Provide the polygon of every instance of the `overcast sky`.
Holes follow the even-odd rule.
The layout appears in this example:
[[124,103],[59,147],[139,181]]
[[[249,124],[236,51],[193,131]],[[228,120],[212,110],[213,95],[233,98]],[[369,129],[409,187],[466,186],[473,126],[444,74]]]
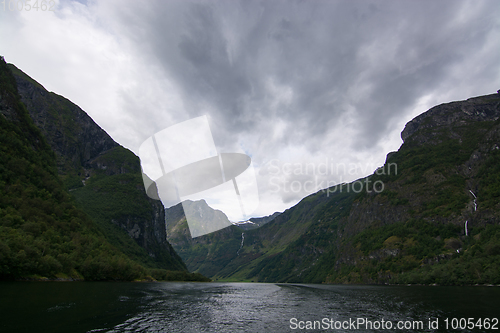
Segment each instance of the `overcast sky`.
[[383,164],[387,153],[398,149],[401,144],[400,133],[409,120],[437,104],[496,92],[500,87],[500,1],[251,1],[168,1],[106,0],[102,1],[54,1],[53,11],[0,9],[0,54],[49,89],[68,98],[83,109],[118,142],[138,154],[140,145],[153,134],[172,125],[206,114],[218,152],[244,152],[251,156],[260,194],[260,205],[252,215],[260,216],[287,209],[308,194],[330,185],[366,176]]

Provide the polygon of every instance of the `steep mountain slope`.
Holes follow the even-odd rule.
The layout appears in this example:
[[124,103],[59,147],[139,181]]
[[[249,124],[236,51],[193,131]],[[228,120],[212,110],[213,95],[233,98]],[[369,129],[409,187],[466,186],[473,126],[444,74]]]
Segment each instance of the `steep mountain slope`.
[[57,175],[55,155],[39,130],[33,123],[17,92],[15,79],[2,58],[0,62],[0,279],[13,279],[37,276],[92,280],[111,279],[129,280],[142,277],[148,273],[145,268],[130,259],[110,244],[87,215],[76,208],[73,200],[65,190]]
[[18,90],[22,100],[35,124],[40,130],[55,153],[58,172],[66,187],[76,199],[79,207],[97,223],[109,242],[131,258],[149,267],[161,268],[173,270],[186,270],[185,265],[167,241],[164,220],[164,210],[161,202],[149,198],[144,191],[139,160],[133,153],[119,145],[82,110],[70,101],[54,93],[46,91],[41,85],[11,64],[8,66],[15,75]]
[[[398,151],[388,154],[386,163],[369,177],[313,194],[259,229],[245,231],[243,246],[236,250],[236,241],[241,244],[243,230],[224,237],[225,230],[195,239],[198,252],[208,258],[196,269],[216,278],[276,282],[393,283],[430,283],[453,284],[500,283],[500,94],[493,94],[437,106],[409,122],[402,134],[404,142]],[[210,269],[210,257],[216,248],[225,250],[226,262],[223,268]]]
[[[276,216],[268,223],[257,229],[245,230],[236,226],[232,226],[213,233],[192,239],[187,228],[187,222],[180,204],[166,210],[167,222],[167,237],[169,241],[186,263],[190,271],[195,271],[212,278],[236,281],[261,281],[256,274],[268,260],[280,255],[284,252],[294,248],[293,244],[300,241],[304,234],[310,235],[309,231],[314,224],[320,222],[320,218],[328,219],[329,227],[317,235],[317,246],[321,246],[335,242],[337,222],[348,210],[349,206],[356,195],[345,192],[331,193],[321,192],[308,196],[295,206]],[[308,252],[303,251],[295,256],[294,267],[299,264],[308,265],[311,259]],[[287,268],[282,266],[273,267],[283,275]],[[280,279],[269,278],[265,281],[280,281]],[[337,204],[332,206],[328,205],[332,200]],[[318,252],[313,248],[314,253]]]
[[[235,226],[231,226],[210,234],[198,237],[193,239],[190,234],[182,203],[165,210],[166,212],[167,238],[185,263],[189,271],[196,271],[207,276],[212,276],[225,267],[233,258],[233,254],[237,252],[239,246],[241,235],[241,230]],[[213,210],[204,200],[197,202],[189,202],[190,206],[194,207],[204,215],[217,220],[222,219],[227,220],[227,218],[222,212]]]

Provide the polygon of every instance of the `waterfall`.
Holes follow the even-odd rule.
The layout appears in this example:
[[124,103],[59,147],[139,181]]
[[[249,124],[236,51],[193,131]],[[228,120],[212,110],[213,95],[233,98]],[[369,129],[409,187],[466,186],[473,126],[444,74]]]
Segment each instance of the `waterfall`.
[[[471,191],[473,190],[469,190],[469,192],[473,195],[474,199],[473,204],[474,202],[474,210],[476,213],[477,209],[477,196]],[[468,219],[465,223],[465,236],[468,236]]]
[[478,210],[477,209],[477,204],[476,200],[477,198],[475,194],[470,190],[469,191],[474,197],[474,211]]
[[239,255],[239,253],[243,246],[244,242],[244,234],[242,231],[242,235],[241,244],[239,250],[237,251],[237,255]]

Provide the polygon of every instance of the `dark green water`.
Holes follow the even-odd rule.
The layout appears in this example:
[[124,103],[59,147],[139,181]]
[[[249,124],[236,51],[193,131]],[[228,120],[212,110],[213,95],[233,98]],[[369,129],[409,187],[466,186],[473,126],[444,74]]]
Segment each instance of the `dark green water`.
[[[381,332],[469,332],[500,332],[500,322],[495,329],[453,330],[451,324],[460,327],[460,321],[452,322],[452,318],[466,318],[485,319],[500,318],[500,287],[424,287],[307,285],[233,283],[127,283],[89,282],[75,283],[47,282],[2,282],[0,286],[0,332],[172,332]],[[407,325],[423,325],[423,329],[397,329],[398,320]],[[317,329],[306,329],[307,321],[316,322]],[[429,328],[429,319],[435,323],[437,319],[438,329]],[[388,329],[389,321],[393,329]],[[445,318],[449,319],[447,328]],[[370,320],[372,328],[367,325]]]

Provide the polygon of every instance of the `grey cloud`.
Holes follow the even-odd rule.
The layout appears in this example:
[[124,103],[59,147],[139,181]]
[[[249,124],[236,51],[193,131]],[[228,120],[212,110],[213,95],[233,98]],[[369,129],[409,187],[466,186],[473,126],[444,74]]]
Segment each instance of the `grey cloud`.
[[[316,2],[286,1],[170,2],[159,2],[140,19],[142,36],[163,68],[181,84],[185,97],[192,105],[189,111],[192,116],[197,115],[197,103],[209,103],[215,111],[213,115],[237,131],[254,131],[259,129],[261,115],[278,117],[290,121],[295,131],[295,140],[323,134],[332,120],[346,112],[341,105],[348,104],[354,106],[371,126],[367,140],[374,143],[386,129],[380,120],[397,116],[401,108],[412,103],[419,97],[439,84],[449,65],[462,61],[466,52],[475,52],[483,43],[495,20],[490,3],[481,1],[482,9],[461,20],[456,19],[463,9],[464,1],[402,1],[365,3],[349,1]],[[272,112],[266,105],[266,80],[269,76],[275,78],[277,83],[291,87],[294,93],[293,106]],[[353,100],[346,92],[360,81],[376,87],[369,95]],[[364,49],[375,59],[380,53],[380,63],[366,63],[361,53]],[[254,110],[247,110],[249,100]],[[249,111],[253,112],[255,117],[247,117]],[[386,54],[395,59],[383,59]]]
[[[348,115],[353,118],[355,138],[347,142],[351,149],[366,151],[375,147],[389,130],[393,121],[406,117],[409,108],[415,105],[420,98],[439,89],[452,90],[457,78],[468,74],[456,72],[459,67],[466,66],[474,54],[489,62],[477,66],[494,67],[497,57],[480,54],[492,32],[498,31],[498,5],[493,1],[470,2],[464,1],[387,1],[383,2],[331,1],[170,1],[155,3],[149,11],[140,11],[140,28],[129,31],[158,63],[180,88],[188,116],[193,118],[208,110],[217,128],[213,133],[217,144],[223,147],[233,145],[242,134],[251,134],[256,142],[262,143],[269,154],[289,146],[304,146],[313,154],[329,149],[322,142],[325,136]],[[288,103],[277,103],[269,82],[292,92]],[[283,136],[272,137],[278,120],[284,124]],[[474,74],[478,80],[485,80],[483,71]]]
[[[169,126],[208,113],[215,143],[219,152],[247,152],[257,170],[274,158],[282,162],[313,163],[329,158],[340,162],[381,163],[388,150],[396,150],[401,141],[398,135],[406,121],[436,104],[497,91],[500,76],[498,40],[500,36],[500,5],[498,1],[426,0],[363,1],[227,0],[176,0],[162,1],[102,0],[79,4],[63,1],[61,11],[48,15],[23,16],[19,13],[0,14],[6,59],[20,66],[41,83],[78,103],[116,139],[128,147],[139,147],[144,139]],[[270,208],[275,199],[292,203],[307,192],[269,194],[268,175],[260,175],[259,184]],[[307,175],[290,181],[307,182]],[[374,170],[367,170],[355,176],[362,176]],[[336,179],[330,174],[324,178]]]

